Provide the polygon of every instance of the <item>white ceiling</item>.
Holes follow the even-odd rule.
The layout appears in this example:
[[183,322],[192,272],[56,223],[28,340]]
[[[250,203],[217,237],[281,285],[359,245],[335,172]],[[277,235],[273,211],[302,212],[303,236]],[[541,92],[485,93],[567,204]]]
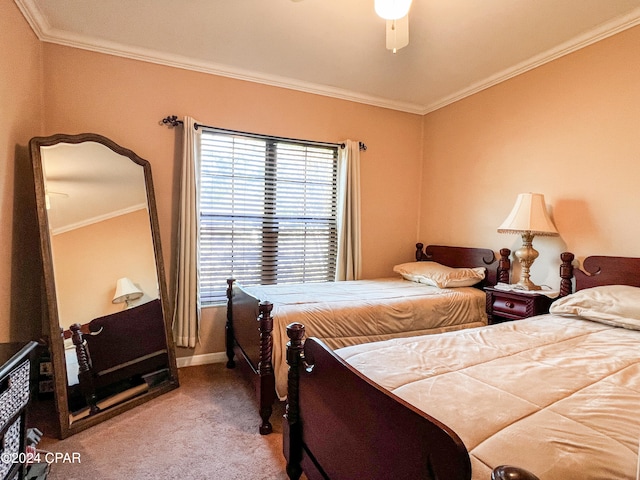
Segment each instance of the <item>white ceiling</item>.
[[59,234],[141,209],[147,209],[146,183],[142,166],[98,143],[88,141],[77,144],[61,143],[51,146],[41,147],[42,166],[44,177],[45,194],[48,198],[47,212],[49,227],[53,235]]
[[640,23],[640,0],[414,0],[409,16],[409,45],[394,54],[385,49],[385,21],[375,15],[372,0],[15,0],[40,40],[336,97],[416,113],[427,113],[565,54]]

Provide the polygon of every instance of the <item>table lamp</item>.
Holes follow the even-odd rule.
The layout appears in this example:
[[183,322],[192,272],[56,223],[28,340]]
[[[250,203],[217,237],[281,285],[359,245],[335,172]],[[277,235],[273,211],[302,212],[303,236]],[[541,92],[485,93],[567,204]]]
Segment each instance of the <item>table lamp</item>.
[[126,302],[126,308],[131,307],[131,301],[138,299],[142,297],[143,293],[139,288],[135,286],[133,282],[127,277],[124,277],[117,280],[116,289],[115,294],[112,301],[113,304]]
[[498,233],[518,233],[522,235],[522,247],[514,252],[521,265],[521,275],[516,287],[525,290],[541,290],[540,286],[535,285],[530,279],[530,268],[539,254],[532,246],[532,241],[535,235],[552,236],[560,235],[547,212],[543,194],[535,193],[521,193],[517,197],[515,205],[507,218],[498,228]]

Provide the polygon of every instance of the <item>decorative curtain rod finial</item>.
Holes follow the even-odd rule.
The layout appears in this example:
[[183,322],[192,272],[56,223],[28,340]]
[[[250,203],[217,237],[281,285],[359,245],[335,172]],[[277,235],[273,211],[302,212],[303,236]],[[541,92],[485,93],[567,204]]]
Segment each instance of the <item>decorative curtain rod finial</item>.
[[177,116],[175,115],[170,115],[172,116],[168,116],[163,119],[162,119],[161,123],[167,125],[171,128],[172,127],[176,127],[183,124],[183,121],[179,120]]
[[[367,149],[367,147],[365,143],[360,141],[359,144],[359,150],[362,151],[366,151]],[[346,148],[346,144],[345,143],[341,143],[340,146],[342,149]]]

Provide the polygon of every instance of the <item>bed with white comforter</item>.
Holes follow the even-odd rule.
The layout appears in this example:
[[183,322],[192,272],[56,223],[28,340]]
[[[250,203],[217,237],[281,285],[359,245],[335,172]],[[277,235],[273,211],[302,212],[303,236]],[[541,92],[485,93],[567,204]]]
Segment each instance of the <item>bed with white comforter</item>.
[[640,430],[640,333],[634,325],[615,326],[615,318],[595,321],[582,317],[552,314],[488,327],[447,333],[440,335],[398,339],[341,348],[336,353],[369,378],[453,429],[463,441],[470,455],[474,480],[491,479],[491,470],[500,465],[516,465],[536,474],[542,480],[581,480],[636,479]]
[[276,381],[276,390],[281,400],[286,396],[287,368],[284,347],[288,340],[285,328],[291,323],[298,322],[305,324],[307,334],[321,339],[332,349],[346,346],[395,338],[445,332],[460,329],[487,325],[486,298],[482,290],[472,287],[440,288],[406,280],[400,277],[382,279],[310,284],[276,285],[243,287],[249,294],[273,304],[272,315],[274,319],[273,336],[274,347],[272,360]]

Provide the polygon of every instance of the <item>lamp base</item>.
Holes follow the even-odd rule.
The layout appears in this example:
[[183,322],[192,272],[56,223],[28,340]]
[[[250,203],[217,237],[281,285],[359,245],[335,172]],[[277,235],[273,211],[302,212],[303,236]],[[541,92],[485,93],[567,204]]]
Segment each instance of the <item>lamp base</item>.
[[528,279],[522,279],[517,283],[515,288],[521,290],[531,291],[535,291],[542,290],[542,287],[537,285],[532,282],[527,278]]
[[534,284],[530,279],[530,268],[539,254],[532,246],[532,241],[535,235],[530,232],[522,232],[522,247],[515,252],[515,254],[519,261],[522,269],[519,281],[517,283],[517,288],[524,290],[531,291],[541,290],[541,287]]

